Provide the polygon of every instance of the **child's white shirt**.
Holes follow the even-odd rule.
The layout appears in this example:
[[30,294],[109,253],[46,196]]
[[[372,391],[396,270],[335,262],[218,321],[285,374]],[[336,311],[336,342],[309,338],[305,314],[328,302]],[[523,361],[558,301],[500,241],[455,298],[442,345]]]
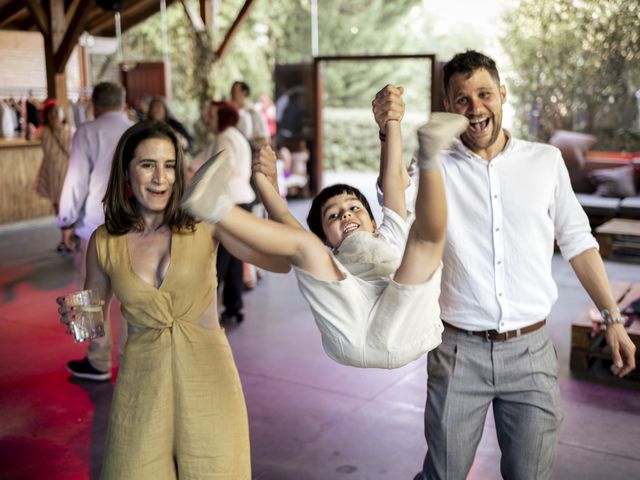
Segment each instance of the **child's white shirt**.
[[389,281],[389,276],[394,274],[399,266],[407,241],[409,230],[409,223],[394,211],[386,207],[382,207],[383,219],[381,225],[374,233],[366,232],[356,232],[344,239],[339,248],[334,251],[334,256],[350,273],[366,281]]
[[405,248],[410,224],[391,209],[383,208],[384,219],[376,234],[365,232],[351,235],[344,240],[337,253],[332,254],[336,267],[344,276],[343,280],[326,281],[318,279],[308,272],[294,266],[299,288],[309,305],[321,334],[324,350],[336,362],[357,367],[398,368],[420,357],[440,343],[443,327],[439,317],[438,297],[440,290],[441,266],[437,269],[429,280],[415,285],[398,284],[392,278],[399,265]]

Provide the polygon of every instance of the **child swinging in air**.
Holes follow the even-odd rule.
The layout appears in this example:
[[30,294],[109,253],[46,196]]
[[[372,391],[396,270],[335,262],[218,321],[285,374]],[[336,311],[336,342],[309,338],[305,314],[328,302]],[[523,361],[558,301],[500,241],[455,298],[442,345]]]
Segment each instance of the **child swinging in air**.
[[440,265],[446,230],[446,200],[438,156],[467,126],[467,119],[459,114],[433,113],[428,123],[418,129],[419,148],[417,155],[420,170],[414,222],[409,225],[404,192],[410,181],[403,164],[400,121],[390,119],[385,125],[386,140],[380,166],[380,180],[384,199],[382,224],[377,226],[365,197],[356,188],[346,185],[335,185],[325,188],[314,198],[307,220],[312,233],[306,231],[292,215],[279,195],[275,179],[275,155],[269,147],[264,147],[254,165],[256,186],[272,221],[259,219],[232,204],[227,192],[228,162],[223,153],[205,163],[198,171],[183,198],[183,205],[190,213],[215,225],[228,240],[238,242],[246,248],[271,256],[284,257],[294,268],[300,289],[311,309],[322,337],[323,346],[327,354],[338,363],[359,367],[398,368],[418,358],[441,343],[442,324],[439,317]]

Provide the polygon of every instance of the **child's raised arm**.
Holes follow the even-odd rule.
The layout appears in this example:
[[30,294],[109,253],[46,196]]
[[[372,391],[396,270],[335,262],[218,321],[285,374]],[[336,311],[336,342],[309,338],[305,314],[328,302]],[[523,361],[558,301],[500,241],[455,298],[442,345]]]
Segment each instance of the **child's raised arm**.
[[403,161],[403,149],[400,122],[404,113],[404,103],[402,99],[404,88],[387,85],[378,93],[372,103],[374,114],[380,130],[381,146],[379,180],[383,196],[383,205],[395,212],[403,218],[407,218],[407,210],[405,196],[405,189],[411,183]]
[[252,167],[254,174],[255,184],[262,201],[271,219],[277,222],[281,223],[304,230],[304,228],[290,212],[286,204],[280,195],[277,183],[276,164],[276,156],[270,146],[265,146],[260,149],[259,158],[254,161]]

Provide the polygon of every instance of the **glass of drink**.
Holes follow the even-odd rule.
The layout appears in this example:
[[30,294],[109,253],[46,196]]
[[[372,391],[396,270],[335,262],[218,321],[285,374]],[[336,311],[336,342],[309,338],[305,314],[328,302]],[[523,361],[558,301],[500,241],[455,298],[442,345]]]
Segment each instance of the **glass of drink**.
[[98,291],[94,289],[75,292],[64,296],[64,303],[72,312],[73,318],[69,325],[76,343],[92,340],[105,335],[102,305]]

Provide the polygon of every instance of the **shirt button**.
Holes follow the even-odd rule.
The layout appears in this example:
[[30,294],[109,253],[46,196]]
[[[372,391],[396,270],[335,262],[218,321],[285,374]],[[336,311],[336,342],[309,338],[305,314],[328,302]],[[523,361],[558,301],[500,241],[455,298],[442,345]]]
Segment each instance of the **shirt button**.
[[500,230],[499,226],[498,228],[497,226],[495,229],[496,232],[499,232]]
[[499,259],[496,263],[497,265],[501,265],[502,263]]
[[501,293],[500,291],[498,294],[499,297],[502,297],[503,295],[502,291]]
[[498,197],[497,193],[496,195],[495,193],[493,196],[494,199],[497,199]]

